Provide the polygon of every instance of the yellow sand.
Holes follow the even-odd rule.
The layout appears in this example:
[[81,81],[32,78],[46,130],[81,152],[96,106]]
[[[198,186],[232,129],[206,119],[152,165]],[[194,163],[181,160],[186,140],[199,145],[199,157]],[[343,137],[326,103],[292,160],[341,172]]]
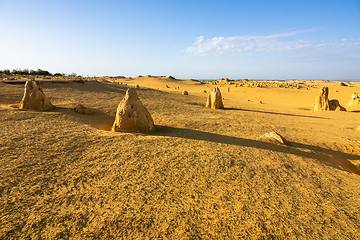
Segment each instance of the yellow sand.
[[[0,83],[0,239],[32,238],[37,239],[107,239],[130,238],[199,239],[360,239],[360,132],[355,130],[360,124],[360,106],[346,106],[353,92],[360,92],[360,85],[354,84],[344,87],[339,84],[319,81],[301,83],[298,89],[294,87],[243,87],[224,83],[216,85],[222,92],[225,110],[205,108],[207,94],[215,85],[189,80],[179,80],[163,77],[138,77],[133,79],[117,78],[100,78],[82,83],[43,83],[43,90],[57,108],[46,112],[16,109],[13,104],[20,103],[24,86]],[[153,116],[158,131],[150,134],[110,132],[116,110],[128,87],[137,87],[140,99]],[[322,86],[329,86],[329,99],[338,99],[341,105],[347,108],[348,112],[319,112],[311,110],[316,96]],[[272,140],[258,137],[270,131],[276,131],[292,145],[286,146]],[[82,115],[71,110],[77,103],[81,103],[92,111],[93,115]],[[189,92],[188,97],[181,94],[185,90]]]

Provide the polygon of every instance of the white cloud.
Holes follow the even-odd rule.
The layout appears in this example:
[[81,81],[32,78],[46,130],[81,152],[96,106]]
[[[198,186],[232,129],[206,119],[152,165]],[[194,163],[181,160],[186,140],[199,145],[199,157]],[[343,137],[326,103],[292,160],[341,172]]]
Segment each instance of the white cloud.
[[200,56],[207,55],[216,55],[214,56],[224,55],[230,53],[246,53],[248,54],[254,52],[282,52],[310,50],[334,47],[344,47],[359,46],[360,41],[349,40],[347,39],[342,39],[341,43],[333,42],[327,42],[322,40],[317,42],[314,42],[306,40],[301,40],[291,41],[282,38],[285,38],[297,35],[314,30],[315,29],[309,29],[307,30],[302,30],[264,36],[246,36],[224,37],[216,37],[207,39],[203,36],[198,37],[191,47],[188,48],[184,51],[194,55]]

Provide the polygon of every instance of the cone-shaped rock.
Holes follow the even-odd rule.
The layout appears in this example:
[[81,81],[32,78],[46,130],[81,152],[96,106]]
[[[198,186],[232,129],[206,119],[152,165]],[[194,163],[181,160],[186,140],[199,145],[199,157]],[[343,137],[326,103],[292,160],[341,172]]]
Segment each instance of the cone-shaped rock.
[[120,103],[117,110],[115,121],[111,130],[120,132],[125,131],[134,131],[147,132],[154,131],[155,129],[154,123],[152,118],[148,110],[144,106],[139,99],[137,93],[135,89],[128,89],[124,98]]
[[46,110],[53,109],[55,106],[51,104],[50,100],[46,97],[43,91],[40,83],[35,81],[27,81],[25,85],[25,88],[24,95],[20,103],[19,108],[20,109],[27,109],[42,110]]
[[224,106],[222,100],[222,96],[219,88],[217,86],[215,89],[214,87],[210,93],[208,93],[207,101],[206,106],[207,107],[216,109],[220,109],[224,108]]
[[328,97],[329,91],[328,87],[325,87],[324,85],[320,91],[318,96],[316,97],[314,106],[314,110],[329,110],[329,101]]

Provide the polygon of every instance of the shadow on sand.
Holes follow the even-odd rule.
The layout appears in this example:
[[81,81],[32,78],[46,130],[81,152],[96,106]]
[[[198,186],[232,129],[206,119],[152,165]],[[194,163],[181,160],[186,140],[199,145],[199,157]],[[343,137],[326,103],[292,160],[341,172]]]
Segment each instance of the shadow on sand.
[[[322,163],[338,169],[343,170],[360,175],[360,169],[348,160],[360,160],[360,155],[351,154],[311,145],[294,142],[289,142],[289,146],[263,141],[223,135],[190,129],[156,125],[157,131],[146,134],[154,136],[168,136],[186,139],[199,140],[210,142],[226,144],[260,149],[297,155],[298,156],[314,159]],[[107,113],[98,110],[90,109],[95,113],[92,115],[85,115],[74,112],[71,108],[58,107],[50,111],[58,112],[77,117],[80,121],[97,129],[107,131],[111,131],[111,127],[114,121],[115,117]],[[235,110],[260,112],[264,113],[281,114],[283,113],[276,113],[254,110],[235,109]],[[296,116],[300,116],[302,115],[285,114],[283,115]],[[304,117],[313,117],[311,116],[301,116]]]
[[99,130],[107,131],[111,131],[111,129],[115,119],[115,115],[113,116],[109,114],[96,109],[90,108],[88,109],[93,113],[90,115],[82,114],[75,112],[72,108],[68,107],[57,107],[48,111],[53,112],[61,112],[62,114],[69,115],[75,117],[80,121],[83,123]]
[[327,118],[315,116],[301,115],[295,114],[281,113],[277,112],[273,112],[257,110],[250,109],[232,108],[226,108],[223,110],[234,110],[248,112],[262,113],[266,114],[270,114],[286,116],[299,117],[308,118],[325,119],[329,119]]
[[356,160],[360,159],[360,156],[315,146],[293,142],[290,142],[292,146],[287,146],[269,142],[262,141],[229,136],[189,129],[164,126],[157,125],[157,131],[148,135],[159,136],[168,136],[189,139],[206,141],[210,142],[227,144],[239,146],[255,148],[297,155],[303,157],[311,158],[323,163],[339,169],[354,173],[360,175],[360,170],[348,160]]
[[77,83],[71,82],[67,84],[55,83],[47,83],[43,84],[43,88],[49,90],[53,89],[57,91],[58,91],[59,88],[75,89],[81,91],[98,93],[99,91],[102,92],[110,92],[119,93],[123,95],[124,95],[126,91],[130,86],[125,85],[113,84],[108,84],[100,82],[95,82],[97,81],[91,82],[80,83]]

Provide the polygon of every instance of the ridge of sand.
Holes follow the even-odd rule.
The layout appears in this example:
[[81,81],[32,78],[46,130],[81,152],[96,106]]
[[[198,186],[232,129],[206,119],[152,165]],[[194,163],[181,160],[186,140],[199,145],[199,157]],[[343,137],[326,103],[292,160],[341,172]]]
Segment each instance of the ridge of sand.
[[[359,126],[360,106],[346,106],[352,93],[360,89],[358,84],[350,84],[346,87],[332,82],[305,82],[299,87],[276,87],[238,86],[228,83],[218,84],[224,98],[225,110],[205,108],[207,92],[215,86],[211,83],[202,83],[189,80],[179,81],[156,78],[107,78],[103,77],[82,83],[74,82],[64,83],[43,82],[43,90],[57,108],[48,112],[20,110],[10,106],[21,101],[24,86],[0,83],[0,177],[0,239],[34,238],[74,238],[78,239],[121,238],[161,238],[180,239],[184,238],[309,239],[360,239],[360,174],[360,135],[355,129]],[[124,96],[127,88],[136,86],[141,100],[152,115],[158,131],[150,134],[110,132],[117,106]],[[324,85],[330,88],[329,99],[338,99],[348,112],[311,111],[318,90]],[[292,145],[284,146],[274,141],[259,138],[262,134],[275,130]],[[78,114],[71,109],[74,103],[82,103],[92,111],[92,115]],[[181,94],[182,90],[189,91],[188,97]]]

